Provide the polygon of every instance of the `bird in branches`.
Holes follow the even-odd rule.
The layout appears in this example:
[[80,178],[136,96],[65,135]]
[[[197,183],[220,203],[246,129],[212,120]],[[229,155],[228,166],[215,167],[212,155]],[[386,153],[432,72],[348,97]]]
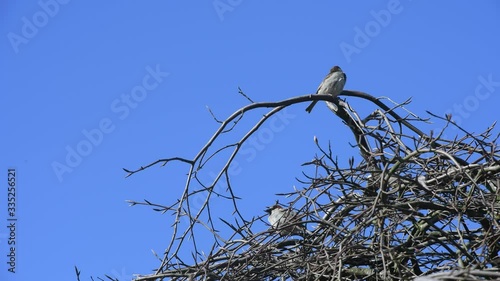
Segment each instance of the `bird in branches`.
[[302,236],[307,233],[308,234],[310,233],[305,226],[301,221],[297,213],[291,209],[286,209],[277,203],[276,204],[266,209],[266,211],[269,215],[268,220],[273,228],[279,231],[280,235],[298,235]]

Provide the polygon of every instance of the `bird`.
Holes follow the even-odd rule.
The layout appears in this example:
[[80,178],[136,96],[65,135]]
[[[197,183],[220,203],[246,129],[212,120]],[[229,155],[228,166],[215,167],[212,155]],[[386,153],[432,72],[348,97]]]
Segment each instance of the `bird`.
[[286,209],[277,203],[270,207],[265,210],[269,215],[268,220],[273,228],[279,231],[281,235],[299,235],[301,236],[307,233],[309,233],[303,224],[299,223],[300,219],[297,213],[291,209]]
[[[334,66],[330,71],[330,73],[326,76],[317,89],[316,94],[328,94],[334,97],[338,96],[343,90],[344,86],[346,82],[346,75],[339,66]],[[309,114],[318,101],[314,100],[306,109]],[[330,106],[330,101],[326,103]],[[334,105],[333,108],[337,108]]]

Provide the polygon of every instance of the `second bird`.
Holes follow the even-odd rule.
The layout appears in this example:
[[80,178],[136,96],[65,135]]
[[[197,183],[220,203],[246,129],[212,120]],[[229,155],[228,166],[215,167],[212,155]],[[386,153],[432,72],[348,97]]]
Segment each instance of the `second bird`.
[[273,206],[268,208],[266,211],[269,215],[268,220],[274,229],[278,229],[281,235],[299,235],[301,236],[307,233],[309,233],[301,222],[301,221],[296,212],[291,209],[286,209],[279,205],[278,203]]
[[[339,66],[334,66],[330,71],[330,72],[324,79],[319,86],[317,90],[316,94],[328,94],[334,97],[338,96],[343,90],[344,86],[346,82],[346,75]],[[309,114],[318,101],[314,100],[306,109]]]

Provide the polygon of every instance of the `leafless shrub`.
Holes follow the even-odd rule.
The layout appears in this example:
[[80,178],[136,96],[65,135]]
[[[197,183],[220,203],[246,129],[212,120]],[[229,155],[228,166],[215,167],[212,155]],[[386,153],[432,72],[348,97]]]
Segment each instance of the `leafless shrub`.
[[[142,202],[130,201],[132,205],[150,205],[157,211],[174,214],[173,235],[163,256],[159,257],[160,265],[154,274],[138,276],[136,280],[391,280],[411,279],[420,276],[421,280],[498,280],[500,241],[500,195],[498,189],[500,182],[499,150],[496,143],[498,136],[492,136],[493,125],[481,134],[470,134],[452,122],[450,117],[434,117],[460,129],[465,135],[459,139],[442,139],[443,132],[425,134],[416,127],[425,121],[405,109],[409,101],[389,107],[379,99],[358,91],[344,91],[341,96],[365,99],[378,107],[364,119],[344,100],[324,95],[304,96],[273,103],[252,103],[236,112],[220,123],[219,129],[193,159],[175,158],[161,159],[137,170],[125,170],[129,176],[154,165],[178,161],[186,162],[190,168],[182,197],[168,206],[147,201]],[[338,162],[330,147],[323,147],[317,142],[320,156],[304,165],[319,171],[313,175],[305,175],[304,188],[282,195],[286,206],[294,209],[303,216],[302,220],[313,233],[303,236],[282,237],[274,228],[254,233],[255,225],[265,223],[262,216],[246,219],[240,212],[228,172],[229,166],[245,141],[272,116],[289,105],[310,100],[326,100],[334,103],[339,107],[334,113],[351,131],[362,158],[358,163],[352,158],[347,167]],[[213,147],[216,140],[236,127],[245,113],[258,108],[271,108],[238,142],[226,144],[219,148]],[[197,175],[212,158],[223,151],[229,151],[229,158],[211,184],[203,184]],[[217,216],[210,208],[213,197],[224,198],[231,203],[234,213],[230,218]],[[220,219],[232,233],[229,237],[221,237],[214,223]],[[192,198],[204,193],[202,206],[193,207]],[[199,243],[211,240],[211,248],[200,248]],[[225,191],[214,188],[222,181],[227,185]],[[188,263],[185,253],[190,251],[192,255]],[[183,224],[182,219],[187,219],[189,223]],[[403,117],[395,112],[405,112]]]

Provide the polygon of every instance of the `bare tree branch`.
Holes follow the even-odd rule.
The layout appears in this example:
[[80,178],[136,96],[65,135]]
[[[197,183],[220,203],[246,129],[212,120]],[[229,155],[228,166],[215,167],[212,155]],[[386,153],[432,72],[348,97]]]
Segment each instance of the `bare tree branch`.
[[[407,109],[410,100],[388,107],[381,99],[362,92],[345,90],[339,96],[366,100],[375,106],[374,111],[364,117],[345,100],[327,95],[307,95],[276,102],[252,103],[238,110],[221,122],[211,113],[220,126],[193,159],[178,157],[161,159],[134,170],[124,169],[128,176],[158,164],[178,161],[189,164],[189,170],[182,195],[176,202],[165,205],[156,203],[128,201],[132,205],[148,205],[156,211],[174,214],[172,236],[158,267],[153,274],[137,276],[137,280],[292,280],[399,280],[419,277],[423,280],[470,280],[477,277],[482,280],[498,279],[500,243],[500,152],[496,142],[499,135],[492,137],[493,125],[481,134],[470,133],[456,124],[448,117],[431,116],[447,123],[441,132],[425,134],[417,125],[428,122]],[[336,105],[329,108],[353,133],[353,146],[358,148],[363,159],[352,157],[347,165],[339,163],[330,146],[323,147],[315,137],[320,156],[304,164],[304,169],[314,169],[312,176],[306,172],[297,180],[305,187],[281,194],[285,206],[294,209],[303,219],[296,223],[307,224],[310,234],[303,236],[281,236],[279,229],[254,232],[266,224],[261,213],[246,219],[239,210],[238,198],[234,192],[228,170],[243,144],[272,116],[291,105],[314,100],[324,100]],[[247,112],[261,108],[271,109],[235,142],[216,147],[215,142],[224,134],[232,133]],[[198,175],[215,157],[227,151],[229,156],[212,181],[206,185]],[[215,200],[229,200],[235,215],[230,219],[220,217],[213,209],[211,203]],[[449,127],[459,128],[465,134],[462,138],[443,139],[444,131]],[[216,185],[222,182],[226,185],[224,190],[216,190]],[[200,246],[208,241],[212,242],[210,247]],[[278,226],[285,229],[293,224]],[[193,254],[189,257],[184,254],[189,251]]]

